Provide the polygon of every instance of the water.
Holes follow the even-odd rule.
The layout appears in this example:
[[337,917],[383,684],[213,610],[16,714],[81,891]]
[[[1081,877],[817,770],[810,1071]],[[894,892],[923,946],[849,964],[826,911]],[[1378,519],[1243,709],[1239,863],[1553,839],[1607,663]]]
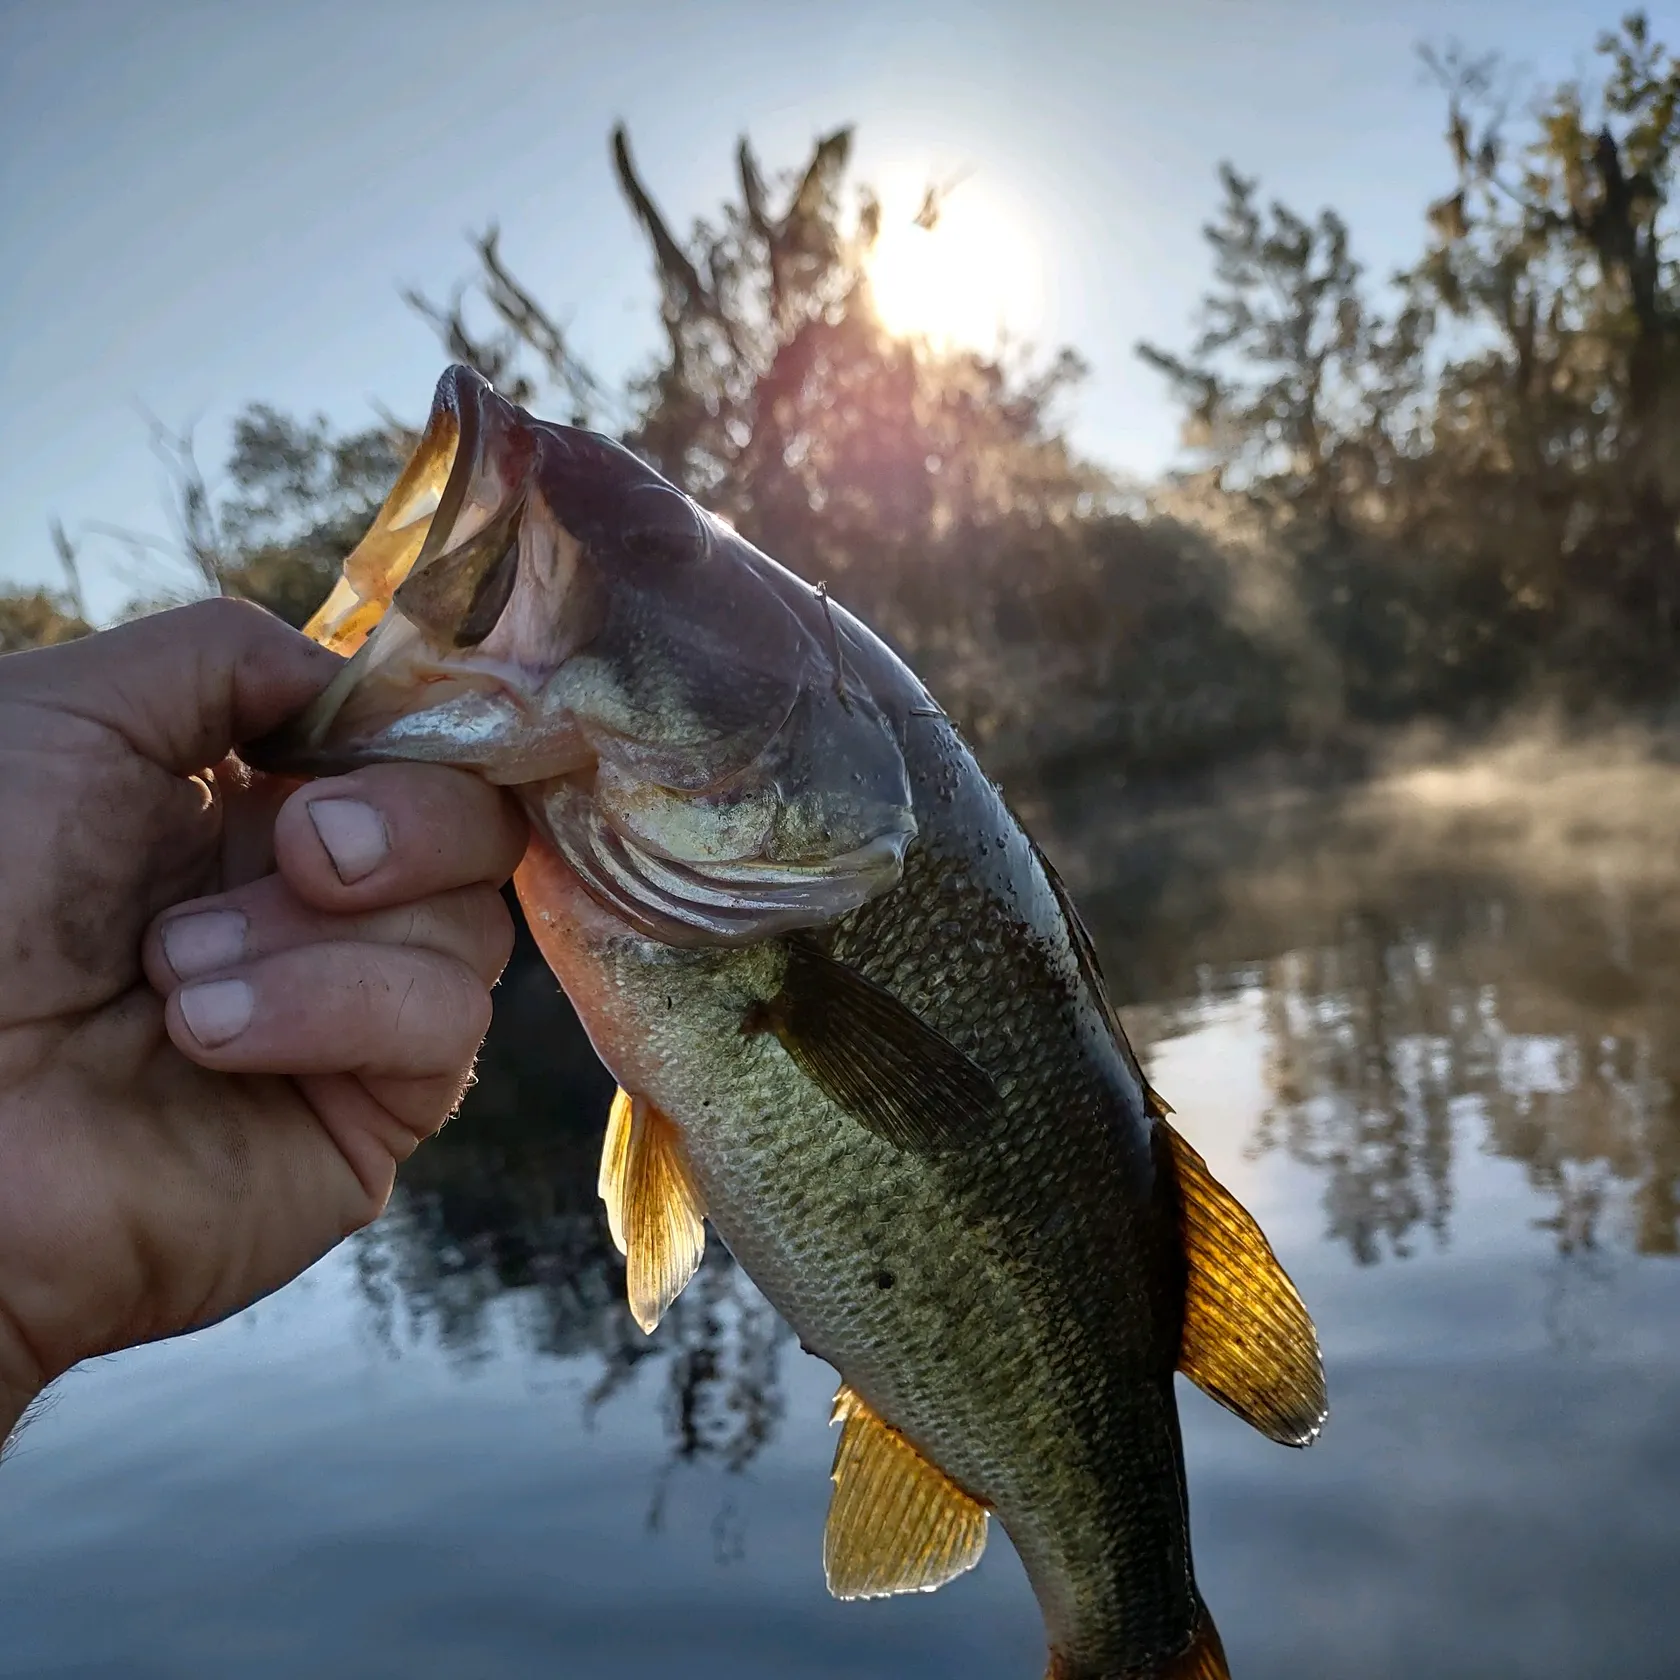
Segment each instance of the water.
[[[1240,1680],[1311,1676],[1653,1676],[1673,1674],[1680,1641],[1680,1228],[1680,854],[1680,773],[1531,752],[1471,768],[1403,776],[1372,793],[1131,819],[1123,790],[1087,789],[1031,813],[1084,902],[1144,1062],[1212,1167],[1256,1212],[1315,1312],[1327,1355],[1333,1417],[1306,1454],[1274,1447],[1181,1384],[1198,1571]],[[655,1677],[1037,1680],[1042,1661],[1037,1609],[1000,1533],[979,1570],[936,1595],[848,1606],[827,1599],[819,1569],[833,1383],[718,1251],[651,1343],[629,1321],[592,1188],[607,1091],[537,967],[511,974],[473,1106],[415,1161],[388,1219],[237,1321],[73,1372],[0,1476],[0,1676],[106,1677]]]

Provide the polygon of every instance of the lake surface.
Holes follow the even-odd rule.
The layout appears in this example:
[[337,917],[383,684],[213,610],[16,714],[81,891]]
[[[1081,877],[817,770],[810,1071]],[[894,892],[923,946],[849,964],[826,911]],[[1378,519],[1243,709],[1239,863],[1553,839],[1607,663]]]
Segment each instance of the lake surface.
[[[1086,787],[1028,812],[1084,905],[1139,1053],[1192,1141],[1260,1219],[1317,1317],[1333,1407],[1323,1440],[1303,1454],[1273,1446],[1180,1383],[1198,1573],[1238,1679],[1672,1676],[1680,1657],[1680,857],[1680,773],[1605,749],[1530,750],[1396,776],[1358,795],[1229,799],[1210,812],[1133,811],[1125,789]],[[848,1606],[826,1598],[820,1564],[834,1375],[798,1345],[720,1250],[651,1341],[631,1324],[593,1187],[609,1085],[528,953],[504,981],[493,1040],[467,1111],[416,1158],[388,1217],[276,1296],[217,1328],[78,1369],[0,1472],[0,1676],[366,1680],[471,1677],[1036,1680],[1043,1670],[1038,1612],[999,1530],[980,1569],[934,1595]]]

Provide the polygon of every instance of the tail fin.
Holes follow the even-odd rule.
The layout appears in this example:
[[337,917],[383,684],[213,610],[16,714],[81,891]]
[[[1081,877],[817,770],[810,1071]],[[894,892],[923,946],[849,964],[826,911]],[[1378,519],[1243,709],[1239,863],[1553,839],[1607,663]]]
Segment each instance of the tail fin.
[[1230,1674],[1222,1644],[1210,1615],[1204,1607],[1194,1636],[1188,1648],[1157,1671],[1159,1680],[1230,1680]]
[[1210,1615],[1203,1607],[1192,1638],[1186,1648],[1168,1659],[1125,1668],[1096,1670],[1077,1665],[1053,1649],[1045,1680],[1230,1680],[1230,1673],[1220,1639]]

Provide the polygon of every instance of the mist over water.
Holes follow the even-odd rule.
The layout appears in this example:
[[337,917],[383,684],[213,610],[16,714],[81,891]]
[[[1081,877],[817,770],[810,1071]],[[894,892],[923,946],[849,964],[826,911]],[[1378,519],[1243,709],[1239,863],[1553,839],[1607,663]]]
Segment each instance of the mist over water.
[[[1323,1440],[1303,1454],[1272,1446],[1181,1384],[1198,1573],[1240,1680],[1311,1675],[1652,1677],[1672,1672],[1680,1615],[1671,1583],[1680,1545],[1680,894],[1680,769],[1634,736],[1572,743],[1540,733],[1457,759],[1406,754],[1373,783],[1333,793],[1230,783],[1201,804],[1147,808],[1123,786],[1088,783],[1035,799],[1026,813],[1084,907],[1134,1043],[1189,1138],[1260,1219],[1317,1317],[1332,1411]],[[1001,1533],[978,1572],[933,1596],[854,1606],[827,1600],[820,1564],[832,1384],[718,1247],[653,1339],[632,1325],[594,1185],[609,1090],[543,968],[524,950],[504,984],[479,1083],[461,1116],[414,1160],[389,1215],[284,1292],[217,1329],[74,1372],[0,1475],[0,1676],[328,1676],[953,1676],[1037,1680],[1038,1613]]]

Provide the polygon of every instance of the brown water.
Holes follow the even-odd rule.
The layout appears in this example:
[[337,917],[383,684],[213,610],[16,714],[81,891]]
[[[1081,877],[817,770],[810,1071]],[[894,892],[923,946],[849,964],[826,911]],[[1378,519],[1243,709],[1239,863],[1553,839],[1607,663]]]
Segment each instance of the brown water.
[[[1305,1454],[1276,1448],[1182,1388],[1198,1570],[1239,1680],[1313,1676],[1652,1677],[1680,1672],[1680,1112],[1680,772],[1603,747],[1582,754],[1530,748],[1337,799],[1264,798],[1138,820],[1123,789],[1089,787],[1029,813],[1086,906],[1134,1040],[1189,1136],[1262,1220],[1319,1319],[1333,1406],[1325,1438]],[[651,1342],[630,1323],[593,1190],[607,1092],[540,966],[524,963],[506,981],[483,1078],[465,1114],[418,1157],[388,1218],[280,1294],[218,1328],[74,1372],[0,1477],[0,1675],[339,1677],[959,1677],[1034,1680],[1042,1670],[1037,1612],[1001,1534],[978,1571],[934,1596],[851,1606],[828,1601],[819,1569],[833,1373],[806,1355],[720,1251]]]

